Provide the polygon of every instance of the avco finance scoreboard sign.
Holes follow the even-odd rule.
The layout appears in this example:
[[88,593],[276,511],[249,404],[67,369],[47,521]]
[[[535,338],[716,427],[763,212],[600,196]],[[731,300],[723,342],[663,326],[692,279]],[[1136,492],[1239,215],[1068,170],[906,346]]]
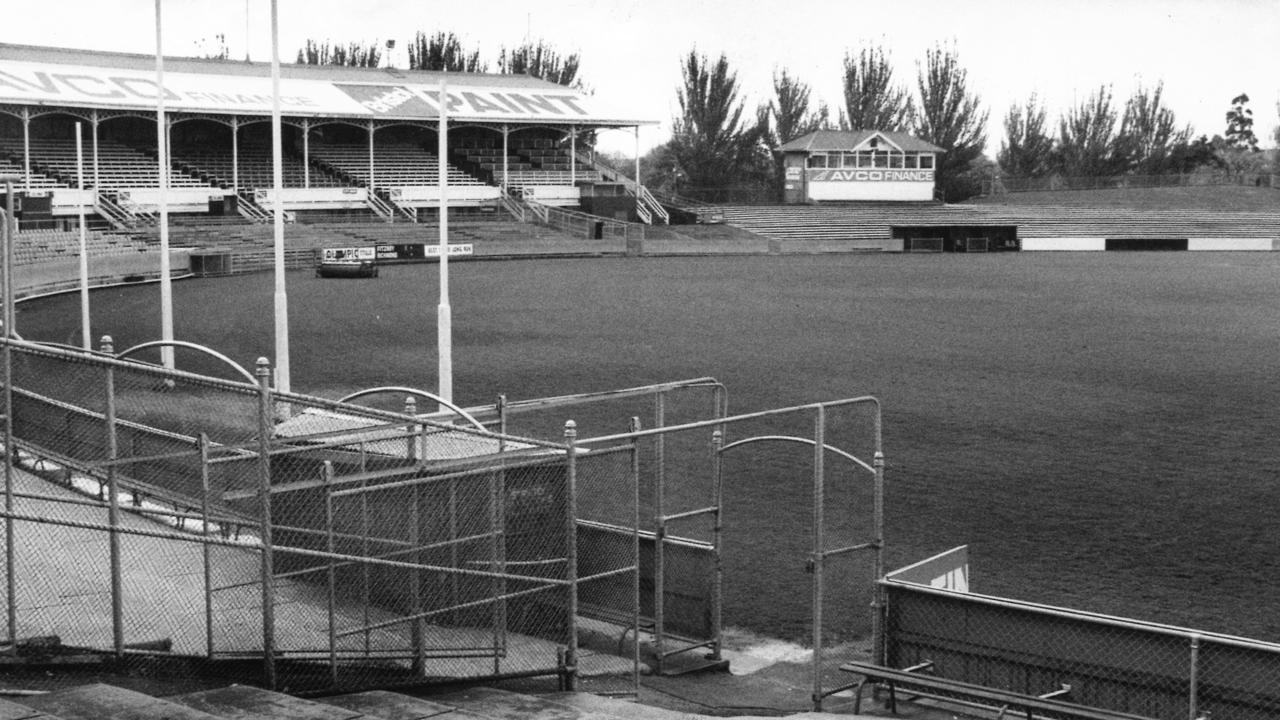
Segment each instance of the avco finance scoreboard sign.
[[808,182],[921,182],[934,183],[934,170],[904,169],[866,169],[808,169]]

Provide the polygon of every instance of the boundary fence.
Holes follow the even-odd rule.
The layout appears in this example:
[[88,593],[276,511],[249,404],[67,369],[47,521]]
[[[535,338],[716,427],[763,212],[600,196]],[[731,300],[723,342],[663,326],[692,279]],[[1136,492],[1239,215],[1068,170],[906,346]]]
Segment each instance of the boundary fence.
[[[880,585],[887,598],[885,666],[900,668],[931,661],[933,674],[949,679],[1010,690],[1032,696],[1069,684],[1074,703],[1155,718],[1262,720],[1280,716],[1280,645],[1164,625],[968,592],[968,569],[963,547],[886,576]],[[933,566],[923,576],[914,570],[927,564]]]

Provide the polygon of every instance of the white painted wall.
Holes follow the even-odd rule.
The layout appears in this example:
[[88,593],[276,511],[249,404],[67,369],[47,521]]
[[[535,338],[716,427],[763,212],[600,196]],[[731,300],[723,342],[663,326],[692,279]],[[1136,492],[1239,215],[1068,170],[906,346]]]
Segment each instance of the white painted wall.
[[1097,237],[1057,237],[1055,238],[1021,238],[1021,247],[1023,251],[1105,251],[1105,238]]
[[1274,251],[1276,243],[1270,238],[1188,238],[1188,250],[1193,251]]
[[933,199],[934,184],[930,182],[892,182],[888,181],[874,182],[818,182],[810,181],[808,185],[809,198],[816,201],[848,200],[929,201]]

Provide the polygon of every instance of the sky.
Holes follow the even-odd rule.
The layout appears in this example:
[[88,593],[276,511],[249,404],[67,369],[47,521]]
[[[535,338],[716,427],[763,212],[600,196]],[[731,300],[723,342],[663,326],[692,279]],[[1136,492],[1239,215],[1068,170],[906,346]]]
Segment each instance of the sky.
[[[898,82],[913,88],[927,49],[943,44],[953,47],[967,72],[969,85],[989,111],[987,154],[994,157],[1000,146],[1006,110],[1037,93],[1053,121],[1102,85],[1109,85],[1119,105],[1140,85],[1150,88],[1163,81],[1165,104],[1197,134],[1222,134],[1231,98],[1247,92],[1261,144],[1271,148],[1280,118],[1280,0],[913,0],[907,3],[858,0],[546,0],[540,3],[505,0],[278,0],[280,60],[290,63],[306,39],[398,43],[390,61],[407,68],[404,47],[416,32],[453,31],[494,68],[499,51],[532,38],[581,56],[580,76],[604,107],[630,108],[632,116],[657,121],[639,132],[641,153],[669,138],[672,118],[680,113],[675,89],[681,84],[681,62],[691,50],[714,59],[723,53],[736,73],[748,111],[771,98],[773,74],[781,69],[813,87],[813,96],[836,110],[842,103],[842,65],[845,55],[872,43],[888,50]],[[0,0],[0,42],[155,54],[155,0]],[[201,56],[222,34],[233,58],[270,61],[270,0],[162,0],[164,54]],[[637,144],[630,129],[600,133],[600,148],[632,155]]]

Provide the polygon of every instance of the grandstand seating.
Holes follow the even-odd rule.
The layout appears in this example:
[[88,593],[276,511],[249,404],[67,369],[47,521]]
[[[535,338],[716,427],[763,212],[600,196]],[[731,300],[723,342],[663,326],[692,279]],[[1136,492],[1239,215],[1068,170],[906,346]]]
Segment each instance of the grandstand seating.
[[[16,264],[29,264],[78,256],[80,245],[79,231],[31,230],[18,233],[14,246],[14,260]],[[96,231],[86,233],[86,248],[92,257],[128,254],[148,250],[148,245],[123,234]]]
[[[110,189],[153,188],[159,185],[156,158],[126,145],[103,140],[98,147],[98,181],[101,188]],[[69,187],[77,187],[77,160],[74,140],[40,138],[31,140],[30,144],[32,165],[43,173],[58,179]],[[171,168],[169,175],[169,187],[206,187],[207,183],[185,172]],[[23,150],[22,139],[0,138],[0,154],[21,157]],[[85,148],[84,169],[86,185],[92,186],[94,174],[91,150]]]
[[[437,156],[415,145],[407,144],[375,145],[374,156],[374,181],[377,187],[433,186],[439,183],[439,162]],[[369,151],[367,145],[353,144],[326,144],[312,143],[309,155],[322,165],[364,187],[369,184]],[[449,163],[448,168],[448,181],[450,185],[483,185],[482,181]]]
[[[230,150],[198,146],[174,147],[174,164],[222,188],[260,189],[272,187],[274,183],[272,154],[270,145],[242,144],[237,149],[238,167],[233,167],[233,159]],[[290,188],[312,187],[317,188],[345,186],[342,180],[320,168],[312,166],[308,175],[301,159],[285,156],[282,159],[282,177],[283,187]],[[238,184],[233,183],[233,178],[238,179]]]
[[[25,181],[25,172],[20,153],[15,157],[9,157],[5,147],[0,144],[0,175],[15,175],[21,177]],[[66,188],[67,184],[37,171],[33,168],[30,184],[31,189],[45,189],[61,187]]]
[[[568,149],[560,147],[550,138],[523,138],[513,141],[506,165],[506,180],[509,187],[519,189],[528,186],[571,186],[578,182],[601,182],[600,173],[592,168],[578,166],[573,172]],[[452,153],[497,183],[501,183],[503,179],[503,158],[501,149],[493,147],[493,140],[473,140],[453,149]]]

